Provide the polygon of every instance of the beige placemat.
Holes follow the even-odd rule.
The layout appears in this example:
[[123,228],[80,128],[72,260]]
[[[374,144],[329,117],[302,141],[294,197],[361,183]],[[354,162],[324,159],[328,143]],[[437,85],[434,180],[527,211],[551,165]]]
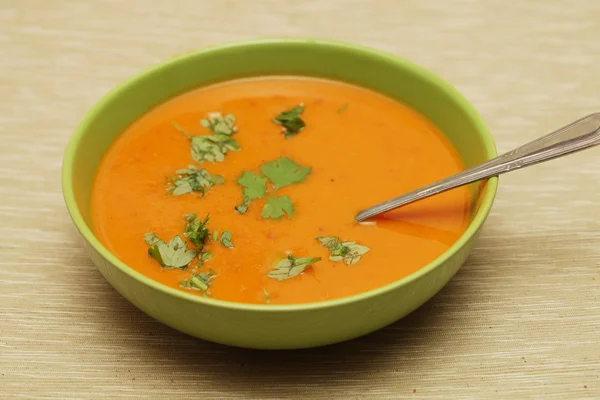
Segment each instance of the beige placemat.
[[546,399],[600,398],[600,150],[594,150],[502,177],[498,199],[481,238],[468,263],[439,295],[406,319],[368,337],[324,349],[271,353],[237,350],[198,341],[163,326],[135,309],[108,285],[87,258],[63,205],[59,180],[62,152],[70,134],[87,109],[113,85],[145,66],[186,50],[223,41],[264,36],[310,35],[352,41],[390,51],[424,65],[456,85],[482,112],[503,151],[600,108],[600,1],[548,1],[459,0],[453,1],[347,0],[294,1],[266,0],[189,0],[149,1],[1,0],[0,7],[0,398],[72,399],[109,397],[330,399],[372,398],[397,399],[535,398]]

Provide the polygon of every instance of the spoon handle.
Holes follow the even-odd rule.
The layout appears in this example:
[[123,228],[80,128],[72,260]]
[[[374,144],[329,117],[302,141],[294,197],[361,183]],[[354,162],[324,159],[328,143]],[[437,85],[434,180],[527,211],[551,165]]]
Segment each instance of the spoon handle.
[[543,162],[592,147],[600,144],[600,113],[594,113],[578,120],[551,133],[486,162],[477,166],[461,172],[421,188],[360,211],[355,218],[358,223],[374,216],[397,208],[407,204],[451,189],[527,166]]

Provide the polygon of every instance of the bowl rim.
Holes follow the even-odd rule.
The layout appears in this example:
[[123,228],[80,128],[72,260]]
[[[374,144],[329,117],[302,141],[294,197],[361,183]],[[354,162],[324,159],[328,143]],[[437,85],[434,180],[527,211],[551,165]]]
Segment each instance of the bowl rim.
[[63,157],[62,174],[62,189],[66,207],[77,229],[87,243],[106,260],[123,273],[151,288],[183,300],[224,309],[272,313],[277,312],[312,311],[320,309],[336,307],[367,300],[395,290],[416,280],[432,272],[444,263],[470,241],[482,226],[490,211],[497,191],[498,180],[495,176],[488,180],[480,206],[465,231],[453,245],[431,262],[405,277],[374,289],[349,296],[335,299],[305,303],[278,305],[245,303],[203,297],[173,288],[152,279],[137,271],[120,260],[99,241],[85,222],[77,204],[73,187],[73,164],[82,139],[93,121],[105,106],[140,81],[187,59],[234,48],[279,45],[285,44],[324,47],[356,52],[362,56],[369,57],[392,63],[400,68],[407,69],[425,79],[429,84],[434,85],[454,100],[473,122],[489,158],[497,156],[495,143],[483,119],[470,102],[451,85],[430,71],[412,62],[388,52],[357,44],[337,40],[295,37],[282,37],[233,41],[204,47],[177,55],[145,68],[117,85],[102,97],[86,114],[77,127],[69,140]]

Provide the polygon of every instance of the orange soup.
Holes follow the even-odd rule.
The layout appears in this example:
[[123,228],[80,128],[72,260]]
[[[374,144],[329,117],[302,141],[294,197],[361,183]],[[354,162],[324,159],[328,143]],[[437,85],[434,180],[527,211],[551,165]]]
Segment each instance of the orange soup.
[[263,77],[230,81],[194,90],[172,99],[143,115],[118,137],[101,162],[93,187],[91,205],[94,232],[102,243],[123,262],[152,279],[187,292],[228,301],[265,304],[287,304],[320,301],[352,295],[382,286],[411,274],[441,255],[459,238],[468,225],[470,213],[470,188],[462,187],[398,209],[366,223],[354,222],[357,211],[463,170],[463,164],[452,145],[431,122],[407,106],[373,91],[340,82],[302,77]]

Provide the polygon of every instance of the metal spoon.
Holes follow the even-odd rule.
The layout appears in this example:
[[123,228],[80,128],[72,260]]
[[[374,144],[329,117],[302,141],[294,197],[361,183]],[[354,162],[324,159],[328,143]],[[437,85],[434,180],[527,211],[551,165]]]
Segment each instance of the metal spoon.
[[355,219],[360,222],[418,200],[461,186],[480,180],[495,176],[524,167],[546,161],[595,146],[600,144],[600,113],[593,113],[540,138],[484,163],[421,188],[378,204],[358,212]]

